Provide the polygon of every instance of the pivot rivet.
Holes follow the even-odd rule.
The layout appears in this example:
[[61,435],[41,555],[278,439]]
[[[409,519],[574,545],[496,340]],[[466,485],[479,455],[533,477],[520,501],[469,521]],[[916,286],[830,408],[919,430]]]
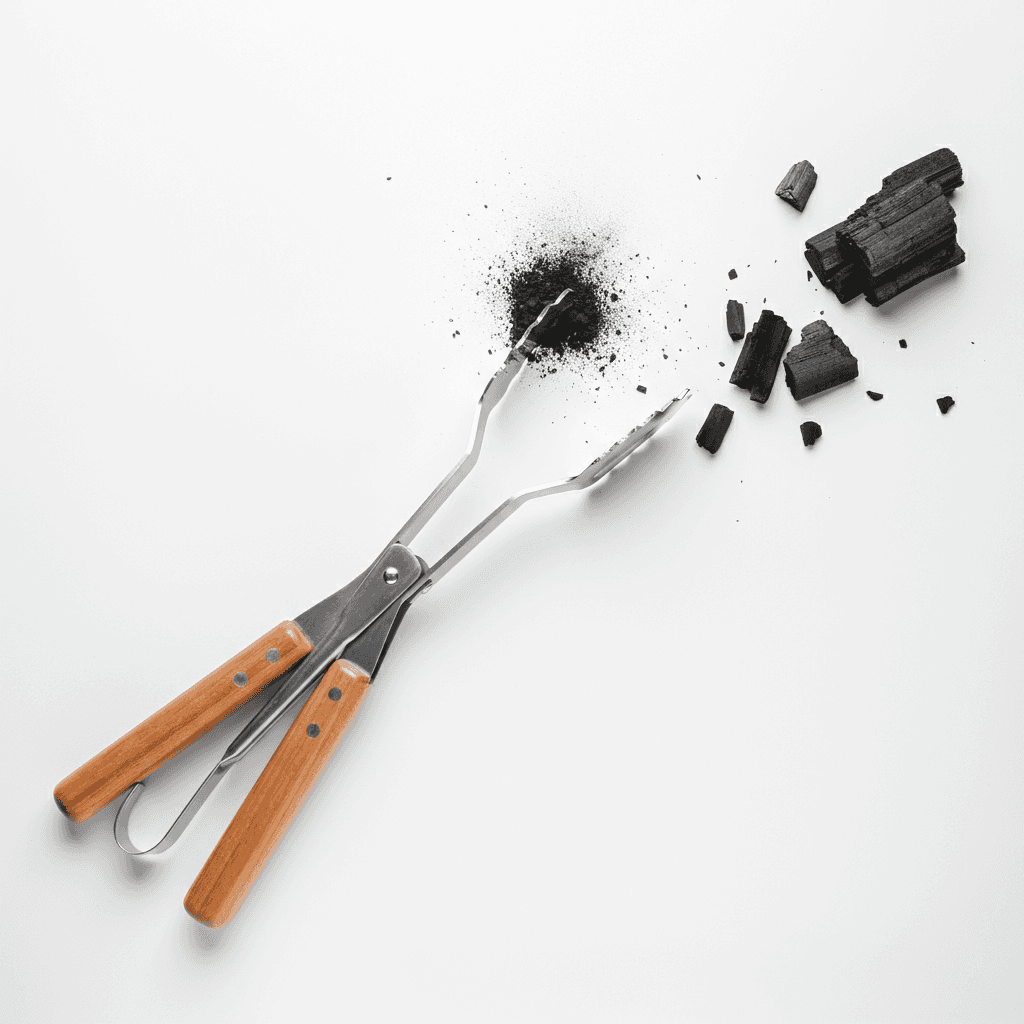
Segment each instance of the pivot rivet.
[[328,695],[330,700],[334,701],[338,701],[341,697],[342,693],[341,689],[337,687],[330,688]]
[[397,568],[388,566],[384,571],[383,578],[387,585],[393,585],[397,583],[399,576],[399,572]]
[[270,663],[276,663],[280,658],[280,652],[275,648],[270,648],[266,654],[266,660]]
[[236,686],[243,687],[248,683],[248,677],[246,673],[239,671],[233,676],[233,681]]
[[317,724],[313,723],[308,725],[306,731],[308,736],[316,738],[320,733],[320,728]]

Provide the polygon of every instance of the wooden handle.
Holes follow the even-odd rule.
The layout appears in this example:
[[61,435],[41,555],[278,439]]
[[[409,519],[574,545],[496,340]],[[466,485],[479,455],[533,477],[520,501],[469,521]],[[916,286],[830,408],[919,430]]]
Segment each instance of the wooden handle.
[[231,920],[298,811],[356,713],[370,682],[368,674],[346,661],[333,662],[282,741],[202,869],[183,902],[187,912],[203,924],[218,928]]
[[92,816],[136,782],[140,781],[265,688],[268,684],[311,650],[313,646],[295,622],[285,621],[189,689],[97,755],[57,785],[53,793],[59,807],[74,821],[81,822]]

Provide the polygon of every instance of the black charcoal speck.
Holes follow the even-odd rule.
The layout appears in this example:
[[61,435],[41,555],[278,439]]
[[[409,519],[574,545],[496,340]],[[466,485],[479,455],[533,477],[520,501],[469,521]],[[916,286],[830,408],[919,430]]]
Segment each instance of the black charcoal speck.
[[899,339],[898,345],[902,349],[907,349],[907,343],[906,339]]
[[812,280],[813,275],[811,271],[809,269],[807,272],[807,280],[808,282]]
[[822,429],[819,424],[813,421],[806,421],[800,425],[801,436],[805,447],[812,447],[822,435]]
[[647,394],[647,388],[643,385],[637,385],[637,391],[643,394]]
[[876,402],[882,400],[883,394],[869,390],[866,393],[871,400]]
[[734,280],[738,277],[737,273],[735,269],[729,269],[728,276],[730,280]]
[[937,404],[942,414],[945,416],[955,403],[954,399],[950,396],[944,396],[937,399]]
[[721,361],[720,360],[718,365],[721,367],[725,367],[725,363]]

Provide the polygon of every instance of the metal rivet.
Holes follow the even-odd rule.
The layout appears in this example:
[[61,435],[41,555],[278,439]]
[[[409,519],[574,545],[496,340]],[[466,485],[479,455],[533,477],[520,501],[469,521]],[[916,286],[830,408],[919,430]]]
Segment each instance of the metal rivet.
[[233,676],[233,681],[236,686],[243,687],[248,683],[248,677],[246,673],[239,671]]
[[266,660],[271,663],[276,663],[280,658],[280,652],[275,648],[270,648],[266,654]]
[[393,585],[397,583],[399,576],[399,572],[397,568],[393,567],[388,567],[384,570],[383,579],[387,585]]
[[337,687],[330,688],[328,695],[330,700],[334,701],[338,701],[341,697],[342,693],[341,689]]
[[317,737],[320,733],[320,727],[314,723],[307,726],[307,735],[311,737]]

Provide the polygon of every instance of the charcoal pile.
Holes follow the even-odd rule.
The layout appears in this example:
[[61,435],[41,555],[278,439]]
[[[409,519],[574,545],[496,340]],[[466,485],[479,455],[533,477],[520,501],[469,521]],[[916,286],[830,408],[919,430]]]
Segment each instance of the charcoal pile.
[[965,261],[965,254],[956,241],[955,214],[947,197],[964,182],[960,162],[950,149],[940,149],[902,167],[883,179],[882,188],[845,220],[806,240],[805,257],[818,279],[844,303],[862,294],[872,306],[879,306],[914,285]]

